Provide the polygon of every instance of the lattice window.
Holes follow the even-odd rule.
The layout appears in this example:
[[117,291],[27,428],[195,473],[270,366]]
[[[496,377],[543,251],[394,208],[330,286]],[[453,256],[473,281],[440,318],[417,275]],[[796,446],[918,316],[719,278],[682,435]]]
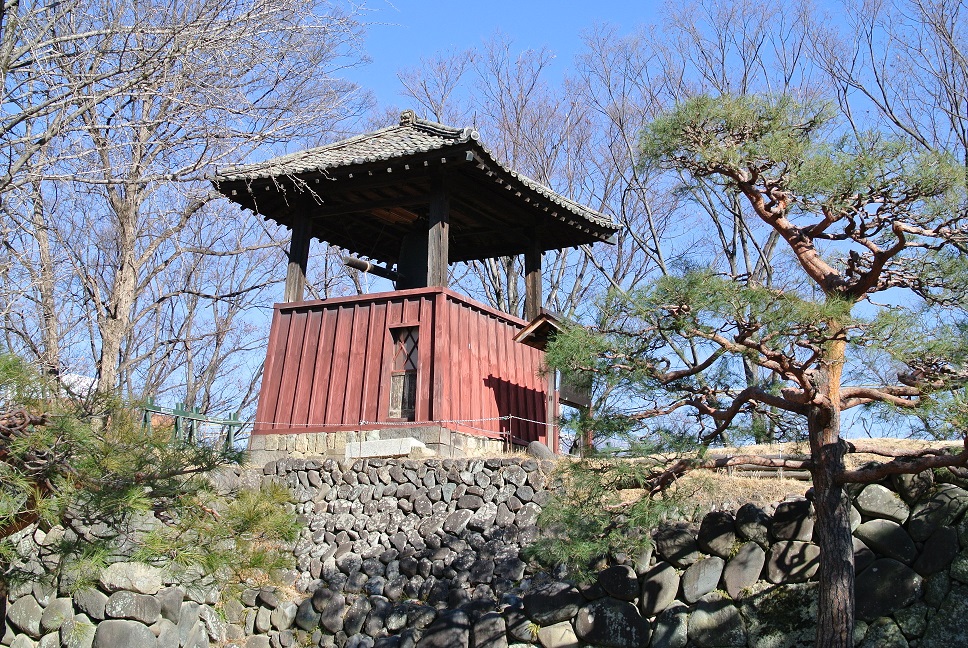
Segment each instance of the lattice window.
[[415,420],[416,385],[417,381],[418,357],[418,327],[406,327],[391,329],[394,348],[390,383],[390,402],[389,415],[391,419]]

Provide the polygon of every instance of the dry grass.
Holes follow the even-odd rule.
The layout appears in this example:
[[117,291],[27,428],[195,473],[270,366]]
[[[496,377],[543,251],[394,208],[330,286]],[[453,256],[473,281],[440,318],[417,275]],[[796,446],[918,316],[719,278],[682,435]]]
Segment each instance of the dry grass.
[[[720,456],[729,454],[762,456],[767,455],[773,456],[777,455],[793,458],[809,456],[809,445],[805,442],[792,442],[788,443],[754,445],[725,448],[718,448],[712,451],[715,455]],[[930,448],[939,448],[960,447],[963,443],[956,441],[927,441],[911,439],[902,439],[884,438],[882,439],[870,439],[866,442],[876,442],[887,452],[900,452],[915,451]],[[847,454],[845,461],[848,468],[855,468],[872,461],[878,462],[887,461],[886,457],[876,455],[860,453]]]
[[[700,509],[735,509],[748,502],[763,505],[779,502],[791,496],[802,496],[811,485],[809,481],[785,478],[772,471],[746,471],[726,470],[712,471],[698,470],[687,474],[678,480],[673,488],[686,501]],[[809,446],[805,443],[781,443],[715,449],[711,453],[717,456],[732,455],[775,456],[791,458],[808,458]],[[878,439],[885,451],[912,451],[930,448],[959,447],[961,442],[933,442],[905,439]],[[866,463],[888,461],[886,456],[858,453],[847,455],[846,462],[848,468],[856,468]],[[621,497],[624,502],[634,501],[644,496],[645,492],[634,488],[621,491]]]

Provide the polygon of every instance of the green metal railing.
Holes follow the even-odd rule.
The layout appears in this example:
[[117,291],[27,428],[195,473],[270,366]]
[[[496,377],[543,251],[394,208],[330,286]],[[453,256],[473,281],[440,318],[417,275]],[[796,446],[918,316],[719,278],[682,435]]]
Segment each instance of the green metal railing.
[[171,417],[173,421],[173,441],[180,441],[196,443],[203,439],[202,429],[206,427],[213,427],[218,429],[218,439],[222,440],[226,448],[232,448],[240,437],[240,433],[247,424],[239,419],[237,414],[232,414],[227,418],[213,418],[201,413],[198,407],[188,408],[187,404],[179,402],[172,408],[168,408],[157,405],[152,397],[147,402],[143,407],[143,416],[142,423],[145,428],[150,431],[152,426],[152,415],[159,415]]

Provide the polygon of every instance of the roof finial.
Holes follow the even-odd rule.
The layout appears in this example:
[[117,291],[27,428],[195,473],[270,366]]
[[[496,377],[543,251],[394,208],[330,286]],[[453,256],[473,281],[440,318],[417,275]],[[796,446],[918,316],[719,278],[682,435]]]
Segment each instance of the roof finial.
[[400,122],[399,122],[401,126],[413,126],[417,119],[416,113],[412,110],[407,109],[401,112],[400,118]]

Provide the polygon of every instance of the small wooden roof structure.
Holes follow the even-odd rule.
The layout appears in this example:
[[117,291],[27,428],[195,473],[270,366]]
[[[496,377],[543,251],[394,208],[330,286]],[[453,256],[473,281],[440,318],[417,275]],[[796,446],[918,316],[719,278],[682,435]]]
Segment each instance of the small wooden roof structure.
[[618,228],[610,219],[499,163],[480,141],[478,132],[471,128],[456,128],[417,118],[412,111],[405,111],[397,125],[324,146],[257,163],[224,170],[214,180],[215,188],[240,205],[295,230],[300,219],[308,218],[310,236],[391,266],[400,260],[402,240],[416,231],[427,232],[428,211],[434,198],[444,192],[450,232],[446,263],[522,254],[538,247],[543,251],[609,240]]

